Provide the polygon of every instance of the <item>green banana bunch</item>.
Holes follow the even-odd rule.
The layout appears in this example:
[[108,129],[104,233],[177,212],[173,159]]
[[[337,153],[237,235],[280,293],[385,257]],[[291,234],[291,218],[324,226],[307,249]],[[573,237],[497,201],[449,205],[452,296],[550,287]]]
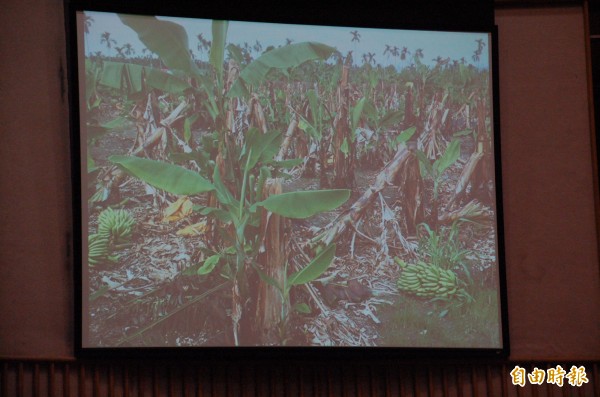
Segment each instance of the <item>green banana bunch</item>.
[[111,208],[107,208],[100,213],[98,219],[98,232],[94,234],[90,234],[88,238],[88,262],[91,267],[106,260],[115,261],[119,258],[110,254],[113,250],[127,247],[127,242],[130,239],[135,222],[130,213],[124,210],[114,210]]
[[399,289],[407,293],[423,298],[446,300],[457,299],[462,300],[471,296],[460,286],[465,284],[456,275],[452,270],[446,269],[420,261],[416,264],[408,264],[396,257],[395,260],[402,270],[397,283]]
[[88,238],[88,262],[91,267],[106,260],[108,256],[108,238],[102,237],[98,233],[94,234],[90,234]]
[[131,237],[132,229],[135,223],[133,218],[130,213],[125,210],[114,210],[111,208],[107,208],[100,213],[98,219],[98,234],[105,238],[111,239],[113,244],[118,244],[127,240]]

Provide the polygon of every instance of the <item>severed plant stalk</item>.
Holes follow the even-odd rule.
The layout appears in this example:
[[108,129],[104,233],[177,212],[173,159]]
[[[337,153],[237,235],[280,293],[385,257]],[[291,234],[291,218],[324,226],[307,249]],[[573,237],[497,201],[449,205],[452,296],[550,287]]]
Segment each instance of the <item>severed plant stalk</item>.
[[266,283],[276,289],[279,294],[282,301],[280,312],[280,337],[284,336],[289,314],[290,300],[290,292],[292,287],[301,285],[305,285],[320,277],[330,266],[335,256],[336,245],[332,244],[319,253],[311,262],[301,269],[289,275],[287,274],[288,268],[288,263],[286,262],[283,267],[283,272],[281,272],[281,280],[277,280],[262,271],[259,267],[255,267],[261,279]]

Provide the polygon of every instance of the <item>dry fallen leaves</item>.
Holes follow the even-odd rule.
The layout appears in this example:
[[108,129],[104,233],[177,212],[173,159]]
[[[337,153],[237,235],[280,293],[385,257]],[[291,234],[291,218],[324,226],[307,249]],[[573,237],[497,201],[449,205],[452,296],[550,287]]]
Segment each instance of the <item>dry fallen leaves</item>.
[[176,234],[182,236],[194,236],[201,235],[205,234],[208,230],[208,228],[206,220],[204,220],[200,222],[192,225],[190,225],[179,230]]
[[177,221],[182,219],[188,216],[192,213],[193,205],[192,201],[186,196],[182,196],[178,200],[171,204],[165,209],[164,214],[163,222],[167,223]]

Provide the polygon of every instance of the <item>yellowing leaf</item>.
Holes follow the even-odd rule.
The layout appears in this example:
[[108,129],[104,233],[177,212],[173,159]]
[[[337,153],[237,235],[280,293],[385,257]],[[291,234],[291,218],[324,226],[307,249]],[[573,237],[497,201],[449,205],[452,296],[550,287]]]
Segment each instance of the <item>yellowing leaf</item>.
[[180,198],[165,209],[164,214],[163,222],[171,222],[180,220],[190,215],[193,208],[193,204],[188,197],[185,196]]
[[206,220],[203,221],[192,225],[188,226],[179,230],[176,234],[182,236],[196,236],[201,235],[207,232],[208,228]]

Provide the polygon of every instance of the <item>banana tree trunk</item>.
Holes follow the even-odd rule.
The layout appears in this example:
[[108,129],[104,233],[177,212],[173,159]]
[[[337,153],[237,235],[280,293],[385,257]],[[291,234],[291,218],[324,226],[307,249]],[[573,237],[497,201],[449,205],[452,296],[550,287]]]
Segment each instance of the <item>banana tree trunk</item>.
[[415,114],[414,107],[414,101],[413,86],[409,86],[406,92],[405,99],[405,107],[404,124],[406,127],[415,126],[417,125],[417,118]]
[[[453,195],[449,202],[447,208],[452,209],[455,203],[459,200],[465,195],[467,187],[473,178],[473,176],[478,165],[483,157],[483,153],[475,151],[470,157],[468,161],[464,167],[462,171],[458,181]],[[473,183],[472,186],[476,186]]]
[[253,93],[251,97],[249,105],[251,113],[250,114],[250,125],[259,128],[263,133],[267,133],[268,130],[265,116],[264,115],[264,111],[260,102],[257,94]]
[[332,136],[335,132],[332,132],[327,135],[324,135],[318,143],[318,147],[319,161],[320,166],[319,170],[320,188],[323,189],[330,188],[331,184],[328,175],[329,164],[328,163],[328,149],[333,138]]
[[335,124],[335,131],[333,139],[333,159],[334,175],[332,184],[334,188],[350,188],[354,186],[354,165],[355,149],[354,140],[351,135],[348,112],[349,106],[349,96],[348,79],[349,67],[344,64],[341,79],[338,89],[338,113]]
[[442,152],[443,139],[441,133],[441,129],[448,113],[447,109],[445,109],[445,104],[448,94],[440,91],[435,94],[428,109],[426,120],[424,124],[423,131],[419,138],[419,142],[420,146],[430,160],[436,159]]
[[[418,158],[412,153],[407,160],[404,168],[404,172],[398,172],[396,180],[401,199],[400,203],[406,223],[407,231],[408,235],[416,235],[417,231],[417,225],[424,221],[424,217],[423,194],[424,190],[422,178],[420,174],[419,163]],[[409,145],[414,145],[414,143],[409,143]]]
[[285,135],[279,152],[275,159],[279,161],[285,160],[295,132],[298,125],[297,119],[294,115],[289,125]]
[[[257,262],[263,272],[276,281],[278,285],[283,285],[286,257],[285,218],[265,210],[261,220],[261,236],[264,236]],[[269,345],[281,342],[280,334],[281,328],[285,326],[282,322],[284,313],[289,312],[288,302],[284,301],[278,289],[260,279],[258,289],[256,315],[256,333],[262,340],[262,344]],[[267,182],[265,189],[266,193],[264,199],[271,195],[282,193],[281,179],[275,179]]]
[[[481,165],[478,167],[477,178],[475,181],[475,186],[479,189],[486,189],[487,182],[493,179],[492,171],[493,167],[491,163],[492,161],[492,148],[491,141],[486,122],[487,111],[486,104],[482,97],[477,98],[477,151],[483,152],[483,157],[481,161]],[[491,194],[491,190],[487,190],[487,194]]]
[[313,242],[321,241],[326,245],[328,245],[343,235],[345,231],[363,217],[368,207],[374,202],[380,192],[388,185],[392,185],[398,174],[405,166],[411,154],[405,145],[400,145],[394,157],[380,172],[377,176],[375,181],[350,208],[341,214],[331,223],[325,228],[325,232],[313,240]]
[[486,109],[484,101],[480,98],[476,98],[477,125],[476,128],[477,132],[476,147],[462,171],[453,194],[449,202],[448,207],[451,211],[458,200],[466,197],[467,186],[471,184],[471,196],[478,194],[480,190],[485,189],[488,181],[492,180],[491,169],[491,143],[486,125]]

